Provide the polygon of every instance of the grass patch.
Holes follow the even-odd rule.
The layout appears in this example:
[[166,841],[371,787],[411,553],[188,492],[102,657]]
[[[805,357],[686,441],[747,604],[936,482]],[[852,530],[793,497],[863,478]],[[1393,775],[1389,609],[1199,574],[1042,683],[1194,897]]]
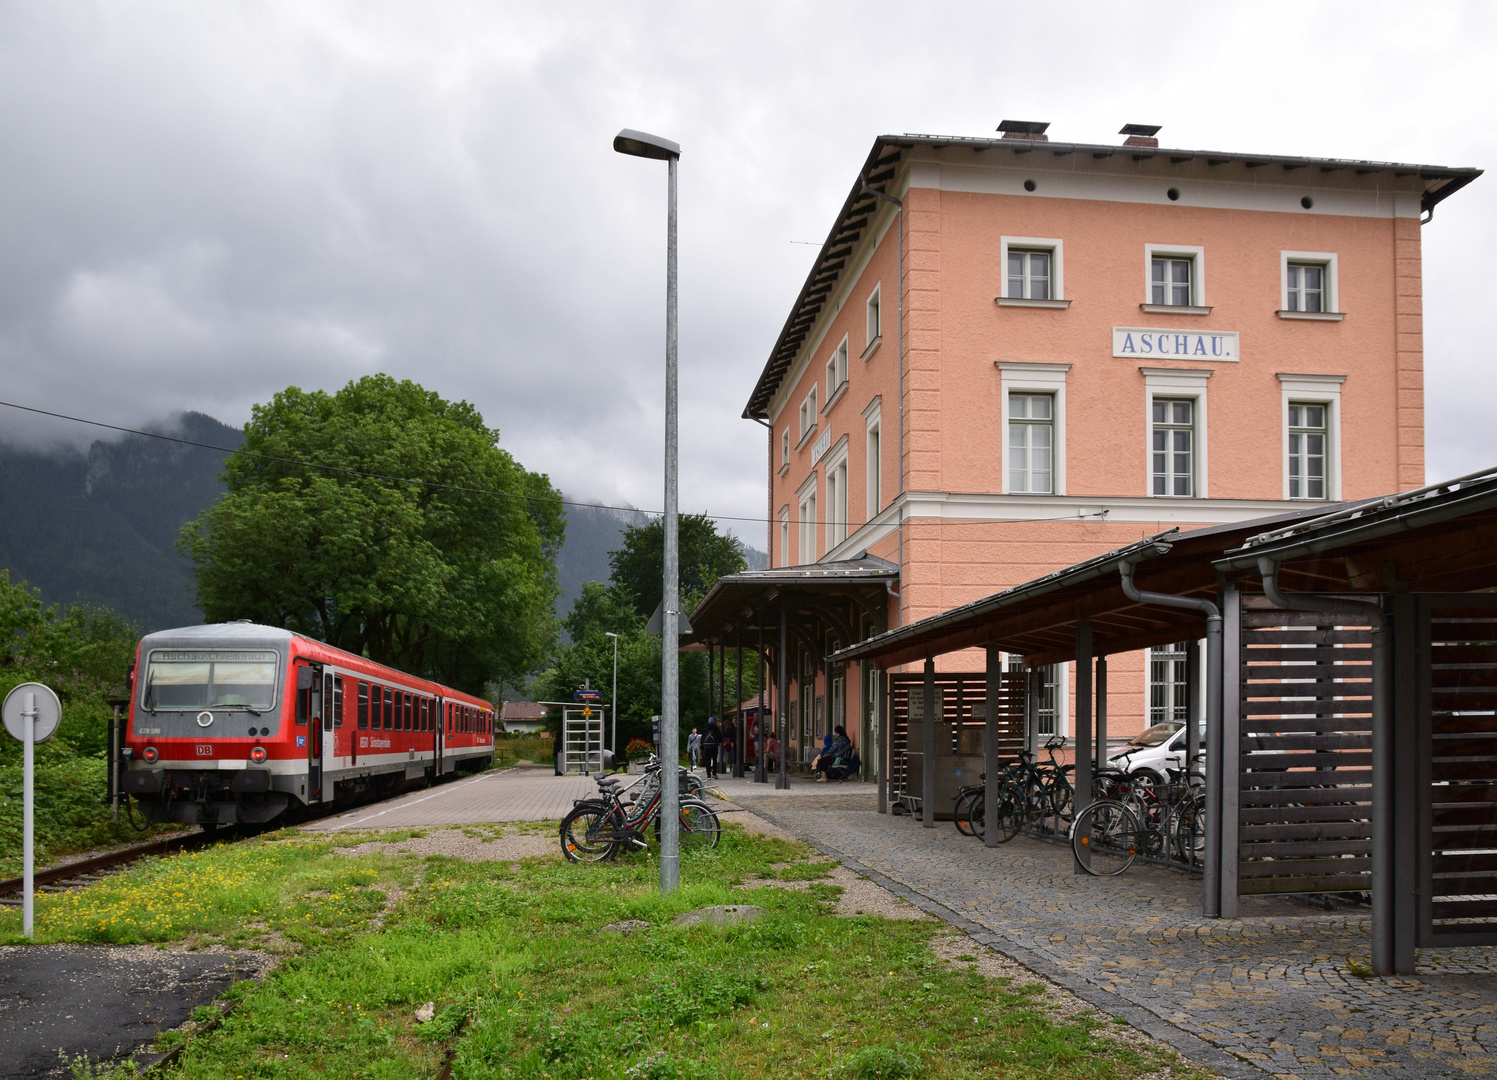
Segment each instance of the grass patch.
[[[759,922],[733,927],[675,927],[672,918],[694,908],[747,900],[731,883],[767,874],[815,880],[830,866],[804,846],[753,836],[730,824],[718,849],[685,857],[680,891],[662,898],[654,856],[632,856],[602,867],[531,858],[518,863],[471,863],[441,856],[341,857],[331,852],[346,841],[252,842],[157,861],[71,896],[41,897],[38,906],[39,939],[92,941],[236,940],[252,920],[299,945],[262,984],[235,988],[242,1001],[218,1029],[188,1039],[176,1075],[207,1080],[337,1076],[434,1077],[450,1053],[454,1080],[714,1080],[744,1077],[832,1077],[853,1080],[939,1080],[998,1076],[1130,1080],[1172,1063],[1179,1078],[1198,1075],[1172,1057],[1118,1042],[1099,1018],[1061,1019],[1050,1012],[1039,985],[1012,985],[938,960],[928,944],[940,923],[837,917],[834,886],[754,892],[767,914]],[[652,929],[623,935],[600,928],[624,920],[644,920]],[[418,1024],[415,1012],[427,1001],[435,1005],[432,1021]],[[13,919],[0,915],[5,940],[13,940]]]

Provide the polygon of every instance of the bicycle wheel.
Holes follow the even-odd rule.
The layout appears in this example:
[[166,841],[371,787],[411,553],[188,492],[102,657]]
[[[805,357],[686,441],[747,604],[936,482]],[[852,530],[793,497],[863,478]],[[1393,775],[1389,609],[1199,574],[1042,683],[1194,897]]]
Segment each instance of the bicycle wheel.
[[980,788],[968,803],[968,817],[973,836],[980,839],[985,838],[986,828],[986,816],[985,793]]
[[563,818],[559,831],[561,847],[566,858],[574,863],[611,861],[616,855],[619,845],[614,835],[613,809],[598,805],[583,805],[574,809]]
[[977,790],[968,788],[961,791],[956,799],[953,811],[953,823],[959,833],[966,836],[974,836],[971,814],[971,807],[974,797],[978,794]]
[[999,843],[1004,843],[1010,840],[1022,830],[1027,820],[1027,810],[1023,784],[1015,779],[1010,779],[1002,788],[1000,796],[1000,804],[996,809],[995,822],[998,832]]
[[689,800],[681,805],[679,815],[679,843],[682,851],[709,850],[717,845],[721,830],[718,817],[706,804]]
[[1074,788],[1068,771],[1072,767],[1066,769],[1058,771],[1053,775],[1047,787],[1050,812],[1063,821],[1069,821],[1073,817],[1075,806]]
[[1179,861],[1189,868],[1196,869],[1203,865],[1205,845],[1205,806],[1203,798],[1192,798],[1174,807],[1169,820],[1172,848]]
[[1072,831],[1072,848],[1077,860],[1088,873],[1097,876],[1116,876],[1128,870],[1142,847],[1142,829],[1135,813],[1126,804],[1111,800],[1101,800],[1090,804],[1077,815]]

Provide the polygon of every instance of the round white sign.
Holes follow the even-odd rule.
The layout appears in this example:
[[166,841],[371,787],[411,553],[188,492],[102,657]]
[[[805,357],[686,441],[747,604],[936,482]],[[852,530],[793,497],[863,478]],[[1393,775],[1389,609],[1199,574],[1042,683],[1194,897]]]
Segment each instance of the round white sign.
[[7,694],[0,710],[6,730],[18,741],[25,741],[23,710],[27,709],[28,695],[34,694],[36,714],[33,739],[36,744],[49,740],[57,730],[61,717],[61,706],[55,692],[45,685],[37,683],[24,683],[15,687]]

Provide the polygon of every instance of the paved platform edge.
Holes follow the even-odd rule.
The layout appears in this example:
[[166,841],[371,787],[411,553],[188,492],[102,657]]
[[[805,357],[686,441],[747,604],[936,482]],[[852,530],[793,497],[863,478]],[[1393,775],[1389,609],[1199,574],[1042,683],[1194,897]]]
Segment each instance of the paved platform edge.
[[864,864],[827,844],[801,836],[794,826],[757,807],[744,808],[797,837],[808,845],[962,931],[973,940],[1008,957],[1067,990],[1105,1014],[1116,1017],[1175,1050],[1190,1062],[1236,1080],[1259,1080],[1270,1073],[1223,1051],[1153,1012],[1068,972],[1034,951],[1003,938],[944,905]]

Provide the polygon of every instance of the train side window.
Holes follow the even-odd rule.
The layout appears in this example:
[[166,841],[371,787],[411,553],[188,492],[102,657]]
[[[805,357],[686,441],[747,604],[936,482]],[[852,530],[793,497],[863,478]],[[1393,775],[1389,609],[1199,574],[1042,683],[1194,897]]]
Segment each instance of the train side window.
[[454,707],[452,703],[448,702],[445,707],[445,729],[448,734],[451,734],[453,730],[453,713]]
[[334,675],[333,680],[333,704],[332,708],[333,724],[334,728],[341,728],[343,720],[343,679],[341,675]]
[[424,732],[430,731],[430,703],[429,699],[423,698],[421,701],[421,730]]
[[357,684],[357,727],[362,730],[367,729],[369,725],[369,684],[361,680]]
[[372,730],[379,730],[381,726],[381,704],[382,700],[381,689],[377,684],[370,684],[370,706],[369,710],[370,726]]
[[392,730],[392,726],[394,722],[392,702],[393,698],[392,692],[390,688],[386,687],[383,690],[383,730]]
[[404,730],[409,732],[414,729],[412,725],[414,709],[414,697],[407,693],[403,695],[404,699]]

